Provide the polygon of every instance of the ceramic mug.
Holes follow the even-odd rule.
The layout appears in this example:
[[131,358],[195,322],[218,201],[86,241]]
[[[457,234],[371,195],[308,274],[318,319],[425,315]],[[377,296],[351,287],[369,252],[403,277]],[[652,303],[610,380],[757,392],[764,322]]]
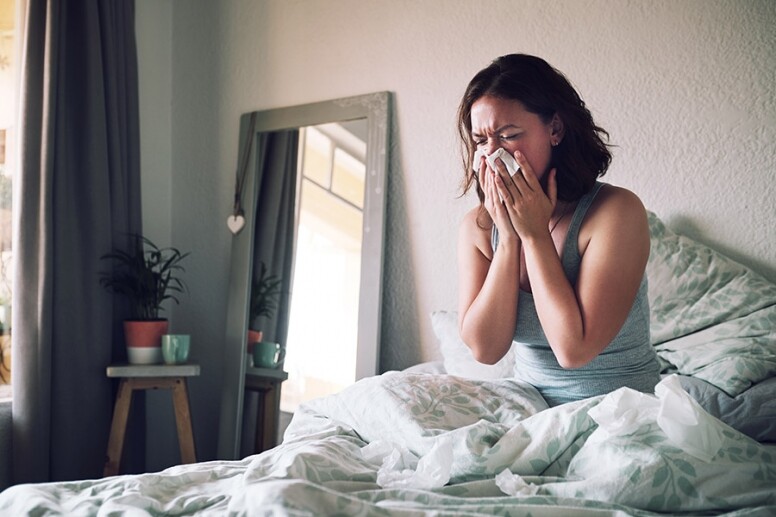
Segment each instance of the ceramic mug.
[[190,347],[190,336],[182,334],[164,334],[161,339],[162,356],[166,364],[176,364],[185,363],[188,359]]
[[282,362],[285,356],[285,349],[279,343],[262,341],[253,344],[253,361],[254,367],[263,368],[277,368]]

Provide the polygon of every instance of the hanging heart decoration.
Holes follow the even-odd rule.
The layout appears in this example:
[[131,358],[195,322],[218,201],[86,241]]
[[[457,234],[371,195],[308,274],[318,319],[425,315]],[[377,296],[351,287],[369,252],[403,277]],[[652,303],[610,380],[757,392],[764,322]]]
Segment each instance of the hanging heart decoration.
[[241,231],[244,226],[245,222],[245,218],[241,213],[236,215],[230,215],[227,219],[227,225],[231,232],[235,235]]
[[244,151],[239,168],[237,172],[234,199],[233,214],[227,217],[227,225],[231,232],[236,235],[241,231],[245,224],[245,220],[242,208],[242,193],[248,169],[248,162],[254,138],[254,134],[256,122],[256,112],[252,112],[250,116],[245,143],[243,147]]

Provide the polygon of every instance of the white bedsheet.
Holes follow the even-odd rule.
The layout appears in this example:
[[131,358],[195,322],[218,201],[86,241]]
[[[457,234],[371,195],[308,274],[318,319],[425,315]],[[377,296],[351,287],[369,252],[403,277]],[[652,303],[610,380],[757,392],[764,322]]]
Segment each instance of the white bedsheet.
[[[713,418],[704,424],[715,428],[722,438],[719,449],[708,462],[689,454],[674,443],[654,420],[646,419],[614,433],[602,431],[589,413],[603,401],[602,396],[548,409],[534,388],[512,380],[484,382],[437,374],[392,372],[358,382],[340,394],[311,402],[296,414],[281,445],[269,451],[235,462],[209,462],[176,467],[160,473],[71,482],[14,486],[0,494],[0,514],[9,515],[366,515],[653,515],[657,512],[714,512],[733,515],[773,515],[776,509],[776,450],[746,437]],[[403,466],[410,471],[442,442],[450,448],[449,480],[439,488],[409,484],[394,488],[381,487],[377,480],[384,459],[362,453],[368,444],[385,443],[405,454]],[[505,478],[521,481],[528,489],[507,496]]]

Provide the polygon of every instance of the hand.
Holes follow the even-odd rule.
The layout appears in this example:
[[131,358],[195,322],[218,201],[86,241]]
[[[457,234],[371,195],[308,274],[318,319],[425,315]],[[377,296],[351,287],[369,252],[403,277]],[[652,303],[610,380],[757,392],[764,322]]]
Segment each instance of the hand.
[[[499,240],[507,243],[518,236],[511,222],[504,204],[498,193],[496,182],[497,175],[490,167],[483,156],[479,165],[478,174],[479,182],[484,194],[484,205],[493,222],[497,226],[499,233]],[[501,167],[505,168],[501,161],[497,160]]]
[[506,200],[505,207],[511,224],[521,239],[529,239],[548,232],[548,227],[550,219],[557,203],[556,169],[552,169],[549,173],[547,184],[547,193],[545,193],[534,170],[519,151],[515,151],[514,156],[520,168],[516,174],[510,178],[502,162],[497,159],[497,173],[494,178],[497,192]]

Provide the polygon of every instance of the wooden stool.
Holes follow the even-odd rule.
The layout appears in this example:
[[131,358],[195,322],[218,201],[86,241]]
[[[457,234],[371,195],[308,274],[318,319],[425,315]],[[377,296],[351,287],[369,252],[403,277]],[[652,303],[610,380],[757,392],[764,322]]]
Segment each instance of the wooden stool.
[[108,444],[107,459],[104,468],[104,477],[118,475],[129,412],[134,390],[161,389],[172,389],[172,395],[182,463],[195,463],[196,459],[186,378],[200,375],[200,366],[195,364],[183,364],[179,365],[112,365],[107,367],[107,377],[121,378],[117,395]]
[[255,452],[259,453],[277,446],[277,437],[279,417],[280,384],[288,378],[288,373],[282,370],[251,367],[247,367],[245,382],[245,390],[259,392],[259,405],[257,413],[255,444]]

